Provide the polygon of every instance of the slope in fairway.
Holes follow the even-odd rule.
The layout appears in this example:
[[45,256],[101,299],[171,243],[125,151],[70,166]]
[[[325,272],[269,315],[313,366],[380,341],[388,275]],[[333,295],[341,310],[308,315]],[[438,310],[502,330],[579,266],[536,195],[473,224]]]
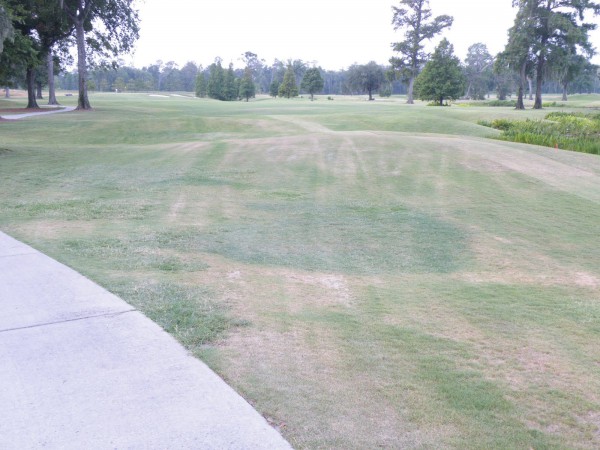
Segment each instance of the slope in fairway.
[[[409,107],[398,102],[268,100],[229,104],[188,98],[112,95],[95,97],[95,113],[53,116],[41,120],[2,124],[0,228],[91,277],[149,315],[210,364],[261,411],[298,448],[597,448],[600,444],[600,308],[600,157],[485,139],[490,130],[475,124],[479,118],[511,117],[519,113],[503,108],[445,108]],[[547,113],[527,112],[529,118]]]

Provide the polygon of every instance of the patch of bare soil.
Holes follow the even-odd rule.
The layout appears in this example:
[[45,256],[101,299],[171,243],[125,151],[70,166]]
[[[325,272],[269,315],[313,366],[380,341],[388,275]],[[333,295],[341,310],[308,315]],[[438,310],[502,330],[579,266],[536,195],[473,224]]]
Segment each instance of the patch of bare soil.
[[90,221],[71,221],[49,220],[39,220],[39,221],[24,223],[19,226],[21,231],[35,239],[39,238],[44,239],[57,239],[66,235],[88,235],[95,230],[95,224]]
[[[472,283],[517,284],[547,286],[573,286],[585,288],[600,288],[600,277],[591,273],[582,271],[577,268],[565,266],[547,255],[535,251],[529,250],[517,240],[489,234],[477,227],[471,226],[475,236],[471,241],[471,248],[479,261],[481,269],[476,272],[459,272],[453,275],[453,278]],[[515,257],[515,252],[519,252],[519,257]]]

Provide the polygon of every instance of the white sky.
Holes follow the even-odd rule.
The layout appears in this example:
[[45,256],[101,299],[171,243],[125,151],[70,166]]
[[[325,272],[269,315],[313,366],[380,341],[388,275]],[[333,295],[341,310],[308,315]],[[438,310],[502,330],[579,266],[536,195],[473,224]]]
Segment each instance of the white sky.
[[[225,66],[231,62],[241,68],[240,55],[251,50],[270,65],[275,58],[285,61],[290,58],[313,62],[325,69],[336,70],[346,68],[355,62],[363,64],[372,60],[385,65],[393,54],[390,44],[403,39],[402,32],[394,32],[391,22],[393,5],[398,6],[401,2],[392,0],[139,0],[141,32],[134,56],[125,61],[138,67],[149,65],[157,60],[174,61],[181,66],[189,60],[207,66],[219,55]],[[507,38],[507,31],[513,23],[515,12],[511,7],[511,0],[429,0],[433,15],[448,14],[454,16],[454,26],[443,34],[455,47],[456,54],[463,60],[469,45],[482,41],[493,55],[502,50]],[[591,33],[593,44],[600,50],[600,29]],[[440,41],[440,37],[434,40],[432,47]],[[593,61],[600,63],[598,55]]]

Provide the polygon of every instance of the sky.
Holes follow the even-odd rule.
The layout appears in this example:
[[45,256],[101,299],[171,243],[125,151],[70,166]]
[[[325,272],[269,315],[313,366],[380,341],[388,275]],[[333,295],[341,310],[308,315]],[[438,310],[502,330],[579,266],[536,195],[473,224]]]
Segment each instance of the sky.
[[[393,54],[391,43],[403,40],[402,32],[392,30],[392,6],[399,6],[400,2],[391,0],[138,0],[141,23],[141,31],[134,55],[124,59],[128,63],[140,68],[161,60],[165,62],[174,61],[182,67],[188,60],[207,67],[217,57],[222,58],[224,66],[230,63],[242,68],[241,55],[247,51],[253,52],[270,64],[275,60],[300,59],[329,70],[344,69],[355,63],[364,64],[372,60],[385,65]],[[469,46],[478,41],[486,44],[491,54],[495,54],[502,50],[507,40],[507,30],[512,26],[516,11],[511,6],[511,0],[429,0],[433,15],[449,14],[455,18],[452,28],[434,39],[430,45],[432,50],[442,37],[447,37],[454,46],[456,55],[464,60]],[[600,50],[600,29],[591,32],[592,44]],[[593,61],[600,64],[600,57],[596,56]],[[593,18],[594,22],[600,25],[600,18]]]

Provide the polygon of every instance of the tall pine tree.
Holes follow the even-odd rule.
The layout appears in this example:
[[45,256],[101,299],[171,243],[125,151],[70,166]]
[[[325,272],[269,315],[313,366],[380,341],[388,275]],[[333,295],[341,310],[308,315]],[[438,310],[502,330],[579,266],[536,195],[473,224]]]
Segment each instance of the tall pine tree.
[[391,58],[390,63],[398,72],[400,78],[408,84],[408,92],[407,103],[414,103],[413,91],[415,80],[422,66],[426,61],[428,56],[424,49],[426,41],[430,40],[453,24],[453,17],[446,15],[438,16],[432,19],[432,14],[429,8],[429,0],[400,0],[400,7],[393,7],[394,14],[392,22],[395,30],[404,30],[405,40],[392,44],[393,50],[399,53],[398,57]]

